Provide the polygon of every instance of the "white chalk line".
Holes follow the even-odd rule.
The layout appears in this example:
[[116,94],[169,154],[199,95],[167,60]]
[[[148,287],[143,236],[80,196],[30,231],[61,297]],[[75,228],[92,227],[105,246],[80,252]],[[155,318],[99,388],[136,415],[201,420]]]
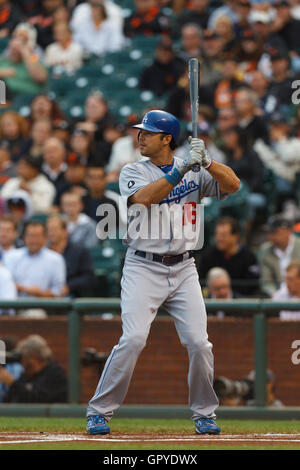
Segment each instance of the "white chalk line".
[[[190,442],[192,441],[200,443],[207,442],[230,442],[234,443],[238,442],[251,443],[284,443],[300,443],[300,434],[280,434],[276,433],[256,434],[232,434],[216,436],[208,435],[191,435],[172,437],[166,437],[150,438],[139,436],[135,437],[129,435],[125,435],[121,437],[116,437],[110,436],[109,438],[100,436],[89,436],[62,434],[50,434],[43,436],[31,434],[32,438],[22,439],[14,439],[15,435],[13,434],[0,433],[0,437],[4,435],[9,439],[5,440],[0,440],[0,445],[11,444],[45,443],[54,442],[63,442],[82,441],[110,443],[139,442],[143,443],[166,442]],[[28,436],[28,433],[23,432],[24,436]],[[22,434],[18,432],[18,437]]]

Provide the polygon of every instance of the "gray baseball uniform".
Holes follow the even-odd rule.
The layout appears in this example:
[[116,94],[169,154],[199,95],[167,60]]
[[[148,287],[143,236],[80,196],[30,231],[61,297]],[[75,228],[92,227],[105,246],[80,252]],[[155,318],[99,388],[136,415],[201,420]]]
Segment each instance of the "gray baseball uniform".
[[[123,402],[139,355],[146,343],[150,328],[159,307],[163,304],[174,320],[176,329],[183,346],[187,348],[189,359],[188,383],[189,387],[189,405],[193,413],[192,418],[207,417],[215,418],[215,410],[219,403],[213,388],[213,361],[212,346],[208,339],[205,307],[194,261],[186,250],[187,242],[183,239],[174,239],[174,226],[172,226],[169,239],[143,238],[128,236],[125,243],[128,245],[121,283],[122,335],[118,344],[113,349],[107,361],[94,395],[88,404],[87,415],[102,415],[107,420],[111,419],[113,413]],[[185,174],[181,181],[159,205],[170,208],[175,205],[197,204],[205,195],[223,199],[226,195],[220,193],[219,185],[206,170],[202,169],[197,173],[190,171]],[[141,188],[162,177],[171,168],[160,168],[146,158],[138,162],[126,165],[122,170],[120,176],[120,190],[122,195],[128,198]],[[160,255],[174,255],[183,254],[183,260],[175,265],[169,266],[152,259],[154,253]],[[140,232],[149,229],[150,207],[138,221]],[[129,223],[128,232],[137,219],[133,215]],[[181,161],[174,156],[173,164],[178,167]],[[162,211],[161,219],[167,212]],[[145,257],[139,256],[141,251]]]

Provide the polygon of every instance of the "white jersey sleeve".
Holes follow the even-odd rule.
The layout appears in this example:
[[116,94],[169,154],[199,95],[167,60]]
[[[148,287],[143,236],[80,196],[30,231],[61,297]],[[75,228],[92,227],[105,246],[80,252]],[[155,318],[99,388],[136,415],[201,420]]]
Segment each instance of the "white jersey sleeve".
[[145,172],[142,165],[138,164],[128,164],[123,167],[120,173],[119,182],[119,186],[121,195],[127,199],[140,189],[151,183],[151,181]]

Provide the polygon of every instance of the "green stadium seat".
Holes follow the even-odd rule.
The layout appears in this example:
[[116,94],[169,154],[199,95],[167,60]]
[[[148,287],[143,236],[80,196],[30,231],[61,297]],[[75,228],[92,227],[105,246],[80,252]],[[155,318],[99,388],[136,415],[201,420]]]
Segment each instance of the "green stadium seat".
[[90,254],[94,264],[95,272],[96,276],[98,280],[98,285],[105,279],[107,286],[107,296],[110,297],[119,296],[119,287],[121,271],[121,258],[119,250],[113,242],[115,240],[105,240],[100,243],[99,246],[89,249]]

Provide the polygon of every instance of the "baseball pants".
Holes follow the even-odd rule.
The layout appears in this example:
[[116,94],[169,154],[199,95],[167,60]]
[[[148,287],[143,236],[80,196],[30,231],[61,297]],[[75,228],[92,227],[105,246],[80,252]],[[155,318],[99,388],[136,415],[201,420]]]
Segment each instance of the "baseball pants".
[[208,341],[206,312],[201,290],[198,279],[198,275],[193,258],[187,259],[173,266],[167,266],[160,263],[139,257],[134,254],[135,250],[128,248],[124,265],[121,283],[122,335],[118,344],[113,349],[106,363],[94,395],[88,404],[87,415],[102,415],[109,422],[115,410],[120,407],[126,395],[137,360],[146,343],[150,328],[158,309],[163,303],[174,320],[176,329],[182,345],[187,348],[189,360],[188,382],[189,390],[189,406],[193,413],[192,418],[207,417],[215,418],[215,410],[218,405],[218,400],[213,388],[213,363],[212,344]]

